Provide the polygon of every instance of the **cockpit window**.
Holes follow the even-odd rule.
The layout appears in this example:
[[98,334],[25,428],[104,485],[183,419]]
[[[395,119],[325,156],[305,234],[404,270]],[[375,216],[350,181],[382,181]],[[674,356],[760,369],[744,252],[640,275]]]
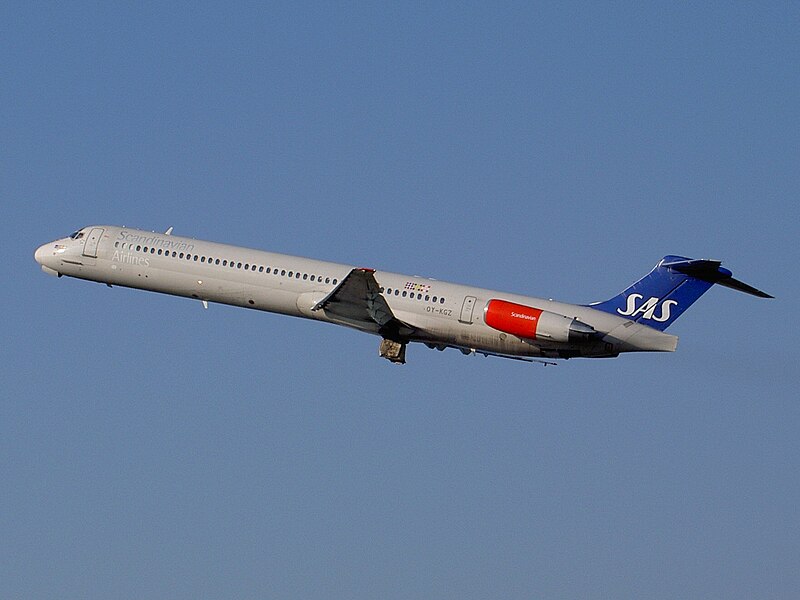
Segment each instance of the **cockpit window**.
[[78,230],[73,233],[69,236],[72,239],[80,239],[82,238],[84,234],[82,230]]

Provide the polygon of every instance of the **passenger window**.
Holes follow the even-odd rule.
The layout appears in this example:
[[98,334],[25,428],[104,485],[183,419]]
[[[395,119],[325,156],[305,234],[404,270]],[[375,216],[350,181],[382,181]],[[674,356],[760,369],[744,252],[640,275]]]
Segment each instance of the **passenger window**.
[[325,278],[325,283],[328,284],[330,283],[330,278],[328,277]]
[[443,304],[445,303],[445,298],[443,297],[441,298],[440,299],[440,303]]
[[140,251],[141,251],[141,247],[142,246],[138,245],[136,247],[137,252]]
[[179,255],[179,258],[182,259],[184,258],[184,253],[181,252]]
[[303,274],[303,280],[307,280],[308,276],[307,274]]
[[298,271],[295,275],[295,278],[299,279],[301,274]]
[[437,297],[435,296],[433,296],[432,300],[435,304],[437,301]]
[[426,302],[430,300],[430,297],[427,295],[425,295],[425,300]]
[[286,271],[285,270],[281,270],[281,276],[285,276],[286,275]]
[[240,262],[237,263],[237,268],[241,269],[242,267],[242,263]]
[[338,283],[338,280],[334,278],[332,283],[335,285]]
[[194,255],[193,259],[195,262],[198,261],[198,257],[199,259],[198,255]]
[[263,272],[264,271],[264,267],[263,266],[259,266],[258,270],[259,272]]
[[404,290],[402,293],[402,297],[406,297],[407,296],[407,292]]

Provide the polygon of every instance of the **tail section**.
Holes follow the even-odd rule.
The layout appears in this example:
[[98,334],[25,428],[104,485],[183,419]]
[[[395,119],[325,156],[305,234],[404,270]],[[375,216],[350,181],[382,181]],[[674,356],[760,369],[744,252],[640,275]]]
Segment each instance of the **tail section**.
[[591,304],[592,308],[606,312],[619,315],[661,331],[665,330],[671,324],[703,294],[715,283],[753,295],[764,298],[773,298],[767,294],[733,278],[731,271],[721,267],[721,261],[688,258],[670,255],[663,258],[650,273],[610,300]]

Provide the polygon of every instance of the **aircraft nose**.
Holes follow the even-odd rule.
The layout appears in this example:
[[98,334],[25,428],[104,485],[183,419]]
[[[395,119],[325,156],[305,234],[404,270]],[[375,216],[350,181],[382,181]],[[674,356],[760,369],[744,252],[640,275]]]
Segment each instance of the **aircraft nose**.
[[34,257],[37,263],[44,264],[44,259],[46,255],[46,247],[49,244],[46,244],[39,247],[35,250]]
[[40,264],[43,271],[50,275],[56,275],[60,277],[61,275],[58,271],[58,261],[55,252],[57,247],[53,242],[45,244],[37,248],[34,253],[35,260]]

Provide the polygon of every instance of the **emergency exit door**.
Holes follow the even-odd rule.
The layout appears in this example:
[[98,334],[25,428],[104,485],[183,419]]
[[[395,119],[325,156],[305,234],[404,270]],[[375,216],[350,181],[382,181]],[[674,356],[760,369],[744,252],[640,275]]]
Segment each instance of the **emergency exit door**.
[[473,312],[476,301],[476,298],[472,296],[466,296],[463,303],[459,320],[463,323],[471,324],[473,321]]

